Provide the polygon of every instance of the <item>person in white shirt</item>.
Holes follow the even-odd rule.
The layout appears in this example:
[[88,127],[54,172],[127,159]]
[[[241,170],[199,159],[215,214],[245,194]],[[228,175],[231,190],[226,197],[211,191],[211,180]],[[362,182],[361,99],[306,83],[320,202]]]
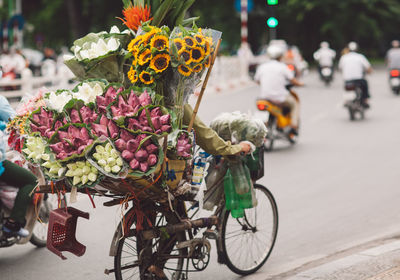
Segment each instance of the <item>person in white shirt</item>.
[[314,59],[318,62],[318,68],[320,76],[322,77],[322,73],[321,72],[322,68],[327,67],[331,68],[333,72],[334,60],[336,56],[336,52],[332,49],[329,47],[329,43],[325,41],[324,41],[320,43],[320,47],[313,55]]
[[291,84],[297,86],[302,86],[303,84],[296,79],[293,72],[283,63],[280,60],[284,54],[285,50],[279,46],[273,45],[267,48],[267,53],[271,60],[260,65],[257,70],[255,76],[255,80],[261,87],[261,93],[259,98],[269,100],[280,105],[289,107],[291,111],[290,114],[292,123],[293,133],[297,133],[299,118],[298,109],[299,105],[296,99],[292,96],[286,85]]
[[386,57],[386,59],[388,66],[389,69],[400,69],[400,42],[397,40],[393,40],[391,44],[392,46],[392,48],[388,50]]
[[370,98],[367,79],[366,81],[365,76],[366,73],[371,73],[372,69],[371,65],[365,56],[357,52],[358,46],[356,42],[350,42],[348,45],[349,52],[341,57],[339,61],[339,68],[342,72],[343,78],[346,83],[350,83],[354,84],[360,88],[362,92],[361,101],[366,108],[370,107],[368,106],[368,98]]

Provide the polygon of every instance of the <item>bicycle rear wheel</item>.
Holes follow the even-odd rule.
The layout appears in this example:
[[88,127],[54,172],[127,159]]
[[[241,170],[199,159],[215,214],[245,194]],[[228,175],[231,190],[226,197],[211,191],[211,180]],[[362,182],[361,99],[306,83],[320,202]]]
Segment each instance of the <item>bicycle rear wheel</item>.
[[264,264],[270,255],[275,243],[278,227],[278,212],[275,200],[270,191],[261,185],[255,184],[254,187],[256,196],[258,203],[256,207],[249,209],[245,209],[245,214],[243,218],[236,219],[231,216],[228,210],[224,214],[222,222],[222,248],[226,263],[230,270],[241,275],[247,275],[255,272]]
[[[144,280],[160,279],[148,272],[146,265],[141,264],[144,262],[149,262],[158,251],[160,244],[159,239],[147,240],[143,240],[137,232],[133,227],[127,237],[124,237],[118,242],[117,253],[114,258],[115,278],[117,280],[133,280],[137,279]],[[172,250],[168,250],[160,253],[173,258],[167,259],[162,269],[169,280],[179,280],[183,269],[185,251],[182,249],[178,250],[175,246]],[[165,226],[167,223],[165,216],[159,213],[156,219],[155,227]],[[185,235],[183,232],[182,234],[178,234],[174,237],[170,237],[176,239],[175,244],[179,241],[185,240]]]

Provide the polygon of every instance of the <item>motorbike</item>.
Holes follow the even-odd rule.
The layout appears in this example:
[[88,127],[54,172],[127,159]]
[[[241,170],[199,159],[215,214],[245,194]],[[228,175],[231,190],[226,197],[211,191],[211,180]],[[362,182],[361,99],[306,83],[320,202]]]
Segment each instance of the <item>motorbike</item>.
[[[267,112],[269,117],[265,118],[266,122],[265,124],[268,130],[264,144],[265,151],[272,151],[275,140],[287,140],[291,144],[295,144],[297,139],[297,135],[293,133],[292,127],[290,126],[291,122],[290,112],[290,108],[287,107],[269,100],[259,99],[256,104],[259,111]],[[299,100],[297,94],[291,90],[291,93],[298,102]]]
[[326,84],[324,85],[329,86],[333,79],[333,71],[332,67],[326,66],[321,66],[320,69],[320,74],[321,80]]
[[51,194],[34,194],[33,198],[33,202],[29,205],[26,216],[26,224],[25,228],[29,230],[30,234],[27,238],[23,238],[19,236],[10,235],[2,231],[2,227],[6,217],[9,216],[15,200],[18,191],[19,190],[0,181],[0,248],[12,246],[16,244],[25,244],[29,242],[40,248],[46,246],[47,242],[47,233],[50,211],[57,208],[57,198]]
[[363,105],[361,95],[362,97],[362,90],[357,84],[350,81],[345,83],[345,89],[346,91],[344,95],[344,99],[345,101],[344,106],[348,109],[350,120],[355,120],[357,114],[359,115],[360,119],[364,119],[365,106]]
[[400,93],[400,69],[393,69],[390,71],[389,82],[390,86],[394,94],[399,95]]

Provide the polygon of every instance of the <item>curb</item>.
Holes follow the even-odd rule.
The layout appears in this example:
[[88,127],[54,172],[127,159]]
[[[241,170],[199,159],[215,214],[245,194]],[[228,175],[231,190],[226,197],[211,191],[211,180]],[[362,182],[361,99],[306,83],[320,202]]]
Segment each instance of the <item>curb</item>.
[[396,238],[391,238],[392,242],[388,242],[384,244],[377,246],[340,258],[322,264],[303,271],[284,279],[291,280],[333,279],[349,279],[353,280],[360,279],[370,280],[387,279],[400,279],[400,240]]

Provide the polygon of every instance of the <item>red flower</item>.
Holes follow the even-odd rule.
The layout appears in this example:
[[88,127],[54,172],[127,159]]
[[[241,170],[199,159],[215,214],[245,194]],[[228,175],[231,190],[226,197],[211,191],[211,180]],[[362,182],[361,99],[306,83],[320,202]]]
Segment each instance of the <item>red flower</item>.
[[135,31],[137,31],[139,26],[144,22],[151,20],[150,15],[150,7],[147,7],[147,5],[144,7],[140,7],[130,6],[127,8],[123,10],[124,19],[120,18],[127,27]]

